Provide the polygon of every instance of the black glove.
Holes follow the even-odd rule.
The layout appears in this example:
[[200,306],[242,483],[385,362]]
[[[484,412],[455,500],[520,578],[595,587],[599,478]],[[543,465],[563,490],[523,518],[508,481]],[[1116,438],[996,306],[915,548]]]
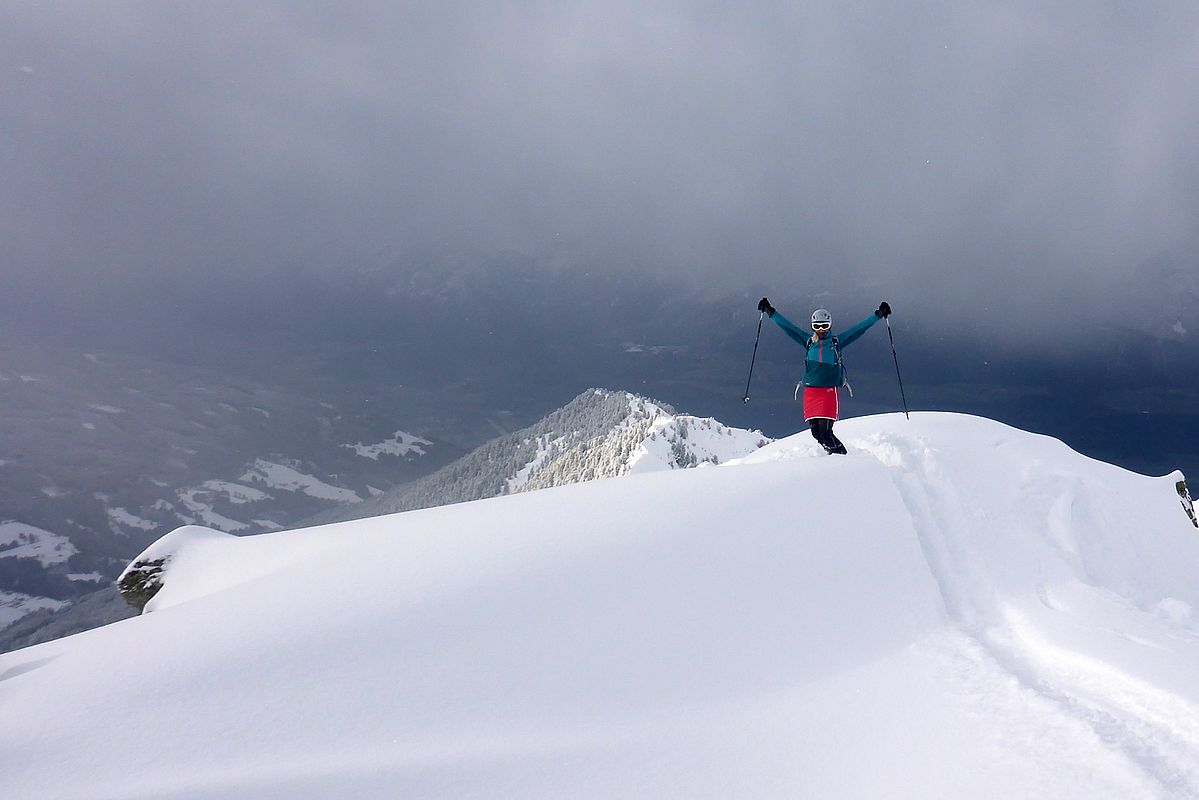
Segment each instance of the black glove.
[[877,317],[882,318],[888,317],[892,313],[891,308],[888,303],[884,301],[880,305],[878,309],[874,312]]
[[775,309],[769,302],[767,298],[763,297],[759,302],[757,307],[759,311],[765,312],[769,316],[773,316],[775,313]]

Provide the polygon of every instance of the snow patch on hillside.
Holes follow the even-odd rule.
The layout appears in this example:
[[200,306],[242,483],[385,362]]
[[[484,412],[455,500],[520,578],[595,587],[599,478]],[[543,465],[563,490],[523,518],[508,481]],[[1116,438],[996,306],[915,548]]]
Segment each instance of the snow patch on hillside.
[[130,512],[123,507],[107,508],[107,515],[111,524],[121,528],[130,528],[147,531],[153,530],[159,527],[157,523],[140,517]]
[[526,440],[526,443],[535,445],[536,449],[533,457],[510,478],[506,482],[508,493],[513,493],[521,490],[528,482],[532,475],[542,468],[549,459],[559,452],[563,445],[567,441],[566,437],[560,436],[556,437],[542,436],[532,440]]
[[190,524],[200,523],[211,526],[225,532],[236,532],[250,529],[250,525],[240,521],[230,518],[215,511],[213,504],[205,501],[208,496],[207,490],[201,489],[178,490],[177,496],[190,515],[178,513],[179,519]]
[[18,521],[0,521],[0,558],[29,558],[38,560],[43,567],[66,562],[79,551],[68,538]]
[[261,458],[256,460],[239,480],[252,483],[260,482],[271,488],[294,492],[300,492],[309,496],[321,499],[348,503],[361,502],[362,498],[352,490],[333,486],[313,476],[301,472],[295,467],[266,460]]
[[[55,600],[50,598],[33,596],[23,593],[0,590],[0,629],[29,614],[41,610],[59,610],[70,604],[65,601]],[[0,680],[4,672],[0,669]]]
[[121,414],[125,413],[125,409],[107,404],[94,404],[89,406],[90,409],[103,413],[113,415]]
[[433,442],[398,429],[391,437],[380,442],[368,445],[360,443],[351,445],[345,444],[343,448],[353,449],[358,456],[377,461],[383,454],[402,458],[411,455],[421,456],[426,454],[424,447],[431,446]]
[[228,481],[220,480],[208,480],[201,485],[203,489],[226,498],[230,502],[234,504],[242,504],[265,501],[271,499],[271,495],[259,489]]

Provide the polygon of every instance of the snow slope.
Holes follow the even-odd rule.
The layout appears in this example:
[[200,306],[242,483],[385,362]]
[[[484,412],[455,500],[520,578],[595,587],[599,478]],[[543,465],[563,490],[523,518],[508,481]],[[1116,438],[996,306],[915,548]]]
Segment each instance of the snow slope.
[[851,455],[824,457],[806,431],[720,467],[655,472],[333,525],[239,538],[199,528],[181,529],[153,546],[173,556],[165,586],[140,618],[0,656],[0,786],[4,797],[103,798],[614,798],[1199,798],[1199,533],[1184,513],[1171,476],[1150,479],[1077,455],[1059,442],[973,417],[932,413],[846,420],[837,427]]

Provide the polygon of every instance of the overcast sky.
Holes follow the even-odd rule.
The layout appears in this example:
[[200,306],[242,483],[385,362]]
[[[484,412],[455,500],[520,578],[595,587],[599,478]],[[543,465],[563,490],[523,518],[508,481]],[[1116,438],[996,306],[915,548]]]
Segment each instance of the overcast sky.
[[1119,320],[1151,319],[1155,333],[1199,335],[1199,3],[1115,0],[999,2],[562,2],[220,2],[7,0],[0,9],[0,268],[12,278],[37,274],[117,283],[179,269],[221,280],[228,274],[294,265],[333,270],[384,263],[412,252],[481,259],[510,250],[575,269],[639,267],[657,274],[698,276],[725,288],[853,287],[880,283],[923,316],[954,320],[977,309],[1010,329],[1014,308],[1040,326],[1068,307]]

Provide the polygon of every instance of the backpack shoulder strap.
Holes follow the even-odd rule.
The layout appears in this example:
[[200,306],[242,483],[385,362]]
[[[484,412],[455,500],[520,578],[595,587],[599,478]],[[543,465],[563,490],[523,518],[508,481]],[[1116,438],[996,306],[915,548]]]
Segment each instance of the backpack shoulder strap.
[[832,336],[831,339],[833,344],[836,362],[840,368],[842,377],[842,384],[848,391],[851,397],[853,396],[853,390],[848,380],[847,371],[844,365],[842,358],[839,340],[837,336]]

